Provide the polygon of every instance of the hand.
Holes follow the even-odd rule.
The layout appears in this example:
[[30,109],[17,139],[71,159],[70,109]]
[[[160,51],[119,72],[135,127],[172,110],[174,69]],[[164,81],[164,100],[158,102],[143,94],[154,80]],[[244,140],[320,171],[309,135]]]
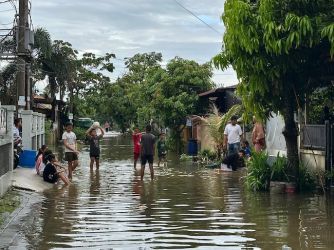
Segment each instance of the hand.
[[225,143],[223,146],[223,150],[227,150],[227,145]]

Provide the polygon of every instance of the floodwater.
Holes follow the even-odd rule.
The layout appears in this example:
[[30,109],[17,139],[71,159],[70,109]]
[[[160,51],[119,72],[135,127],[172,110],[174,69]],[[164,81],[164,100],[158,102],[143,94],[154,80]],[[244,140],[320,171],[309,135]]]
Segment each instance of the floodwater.
[[255,194],[244,190],[240,173],[230,173],[218,174],[213,170],[178,161],[176,157],[169,156],[167,166],[156,167],[156,178],[152,182],[147,171],[142,183],[132,164],[132,149],[129,138],[118,137],[104,140],[102,144],[102,164],[99,171],[90,172],[89,167],[88,148],[84,145],[80,157],[81,165],[74,177],[74,184],[68,188],[56,187],[45,193],[41,203],[37,205],[31,215],[32,225],[26,226],[23,233],[28,249],[56,249],[71,248],[94,249],[184,249],[188,248],[209,249],[280,249],[285,243],[293,249],[334,249],[334,226],[333,222],[334,208],[332,200],[327,197],[310,194],[306,195],[289,194],[285,195],[263,193]]

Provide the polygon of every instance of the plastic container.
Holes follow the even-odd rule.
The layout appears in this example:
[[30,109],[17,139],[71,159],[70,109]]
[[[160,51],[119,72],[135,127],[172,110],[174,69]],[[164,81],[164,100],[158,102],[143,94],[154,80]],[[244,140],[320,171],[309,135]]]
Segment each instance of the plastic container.
[[296,184],[294,183],[287,183],[285,188],[285,192],[288,193],[295,193],[296,191]]
[[281,194],[285,192],[286,188],[286,183],[282,182],[271,181],[270,184],[270,192],[272,193]]
[[195,139],[190,139],[188,142],[188,155],[192,156],[196,156],[198,153],[198,149],[197,140]]
[[19,166],[29,168],[33,168],[35,165],[35,159],[37,152],[38,151],[32,150],[24,150],[20,155],[19,162]]

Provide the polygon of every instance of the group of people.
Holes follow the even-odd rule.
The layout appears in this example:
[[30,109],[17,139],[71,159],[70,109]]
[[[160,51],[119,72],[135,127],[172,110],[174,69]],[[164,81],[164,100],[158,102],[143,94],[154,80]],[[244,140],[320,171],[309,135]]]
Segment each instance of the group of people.
[[161,133],[157,142],[156,142],[156,138],[152,133],[152,129],[151,125],[146,125],[145,133],[141,133],[139,129],[135,128],[132,136],[134,148],[133,147],[134,155],[134,169],[136,169],[137,163],[140,157],[141,165],[141,179],[143,179],[145,170],[145,166],[148,162],[150,170],[151,178],[152,180],[154,177],[154,172],[153,165],[155,150],[155,144],[157,143],[158,160],[159,158],[158,165],[159,167],[161,163],[166,161],[166,156],[167,152],[166,147],[165,133]]
[[35,159],[35,165],[36,173],[42,177],[43,177],[44,181],[51,183],[56,183],[60,179],[66,184],[64,185],[69,185],[70,181],[66,174],[66,170],[57,160],[55,155],[52,151],[48,149],[47,145],[43,145],[39,150],[37,155]]
[[[226,125],[224,132],[224,140],[223,149],[227,152],[227,156],[223,159],[221,169],[225,171],[234,171],[240,168],[244,167],[244,158],[251,158],[251,149],[248,140],[242,140],[243,136],[242,130],[240,126],[237,122],[237,117],[232,115],[230,123]],[[254,151],[257,152],[262,151],[265,147],[265,132],[262,123],[253,116],[253,121],[252,142],[254,146]]]
[[[51,183],[56,183],[60,179],[67,185],[71,183],[73,173],[78,165],[78,158],[79,152],[77,148],[76,135],[73,131],[73,127],[72,123],[67,123],[62,138],[65,150],[65,160],[68,164],[67,168],[63,167],[57,160],[55,155],[48,149],[46,145],[42,146],[38,153],[35,166],[37,174],[43,177],[44,180]],[[147,125],[144,133],[140,132],[139,128],[135,128],[132,135],[133,145],[134,169],[136,169],[138,160],[140,159],[141,167],[141,179],[143,179],[147,162],[148,163],[152,180],[154,177],[154,171],[153,166],[155,151],[155,147],[157,148],[158,158],[158,167],[162,162],[166,162],[167,147],[166,146],[165,133],[160,133],[158,140],[152,133],[152,129],[151,125]],[[230,123],[225,127],[224,134],[224,140],[223,149],[228,153],[222,162],[222,170],[233,171],[244,166],[244,158],[251,158],[251,151],[249,143],[243,139],[243,133],[241,128],[237,121],[237,117],[233,116]],[[94,163],[98,170],[100,163],[100,141],[104,134],[104,130],[98,123],[92,125],[86,132],[87,140],[90,147],[90,169],[93,169]],[[254,126],[252,134],[252,142],[254,146],[254,151],[258,152],[264,149],[265,145],[265,134],[263,125],[254,118]],[[19,121],[15,125],[19,126]]]
[[[62,136],[63,143],[65,150],[65,160],[68,164],[67,169],[63,166],[57,161],[56,156],[48,148],[45,144],[40,148],[35,160],[35,168],[37,174],[43,177],[44,181],[51,183],[56,183],[60,179],[68,186],[71,182],[73,174],[79,163],[78,158],[79,152],[77,148],[76,135],[73,131],[73,127],[72,123],[68,122],[65,126],[65,130]],[[86,132],[87,139],[89,143],[90,147],[90,167],[92,170],[95,162],[97,170],[99,167],[100,149],[99,142],[104,134],[104,130],[99,126],[91,126]],[[98,128],[101,131],[99,135],[97,133]]]

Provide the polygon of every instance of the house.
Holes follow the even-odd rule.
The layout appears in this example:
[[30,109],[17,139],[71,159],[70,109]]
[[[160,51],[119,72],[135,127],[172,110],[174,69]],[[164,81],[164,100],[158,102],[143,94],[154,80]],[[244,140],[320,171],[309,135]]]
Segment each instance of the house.
[[66,102],[49,97],[46,95],[34,95],[33,100],[33,106],[32,108],[34,112],[45,114],[47,119],[49,119],[53,121],[53,127],[56,137],[57,140],[59,140],[62,133],[63,128],[63,124],[67,122],[68,118],[66,114]]
[[[196,114],[188,117],[187,122],[187,129],[184,130],[183,134],[183,138],[184,142],[188,142],[191,140],[197,140],[198,149],[199,151],[204,150],[209,150],[213,151],[216,150],[214,141],[210,134],[208,125],[200,118],[206,116],[202,114]],[[216,88],[199,94],[199,98],[207,99],[218,108],[219,112],[223,114],[227,112],[230,108],[236,104],[241,104],[241,100],[237,97],[235,93],[236,89],[236,85],[233,86]]]
[[241,104],[241,99],[235,95],[237,85],[232,85],[234,86],[222,87],[218,88],[207,91],[203,93],[200,93],[199,96],[201,98],[205,98],[209,99],[212,104],[213,104],[218,108],[219,112],[223,114],[227,112],[233,105],[237,104]]

